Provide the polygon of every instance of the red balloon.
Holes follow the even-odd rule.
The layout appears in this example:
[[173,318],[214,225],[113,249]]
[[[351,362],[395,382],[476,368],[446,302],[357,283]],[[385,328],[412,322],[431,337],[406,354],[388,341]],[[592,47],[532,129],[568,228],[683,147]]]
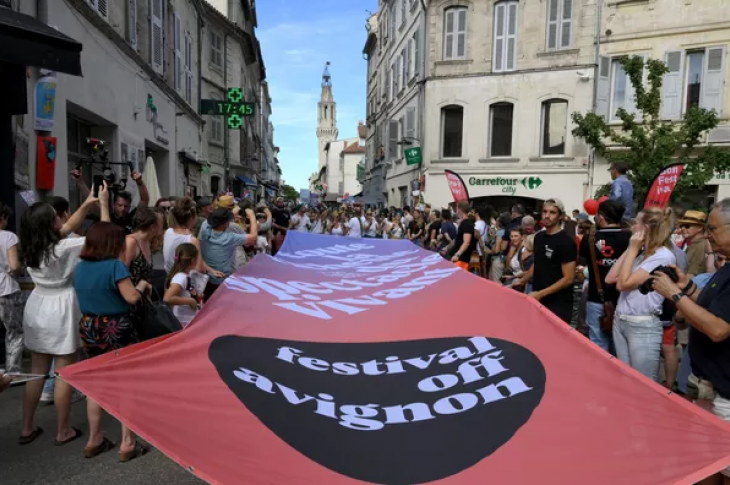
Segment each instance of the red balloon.
[[589,199],[584,202],[584,208],[586,211],[588,215],[592,216],[596,215],[598,209],[599,203],[599,202],[593,199]]
[[608,200],[609,200],[609,197],[607,196],[603,196],[598,199],[598,201],[599,205]]

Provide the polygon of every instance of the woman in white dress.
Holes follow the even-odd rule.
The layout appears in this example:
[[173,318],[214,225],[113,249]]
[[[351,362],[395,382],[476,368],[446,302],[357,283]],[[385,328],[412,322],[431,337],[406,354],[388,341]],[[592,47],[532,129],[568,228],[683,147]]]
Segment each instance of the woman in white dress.
[[[22,216],[20,231],[20,259],[27,268],[35,286],[25,306],[23,324],[25,347],[32,352],[32,374],[47,374],[55,360],[55,371],[77,362],[77,351],[81,346],[79,332],[81,314],[73,284],[74,273],[85,238],[66,238],[81,226],[90,210],[101,205],[101,221],[109,221],[109,196],[106,184],[99,192],[99,199],[95,198],[92,192],[81,207],[64,223],[50,204],[43,202],[34,203]],[[81,432],[69,425],[72,389],[65,381],[59,380],[55,386],[54,401],[57,411],[58,424],[55,445],[63,445],[81,437]],[[33,442],[44,430],[34,425],[35,412],[43,390],[43,380],[35,380],[26,384],[23,407],[23,422],[19,443],[23,445]]]

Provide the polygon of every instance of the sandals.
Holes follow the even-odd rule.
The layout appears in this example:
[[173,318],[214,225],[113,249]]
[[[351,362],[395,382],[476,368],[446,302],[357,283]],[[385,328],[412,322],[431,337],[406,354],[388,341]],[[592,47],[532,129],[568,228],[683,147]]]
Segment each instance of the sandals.
[[150,451],[150,447],[147,445],[136,441],[135,445],[133,450],[126,452],[120,452],[119,457],[119,461],[122,463],[127,463],[135,458],[140,457],[146,454]]
[[114,448],[116,445],[107,438],[103,438],[102,442],[98,445],[94,447],[90,448],[85,448],[84,451],[85,457],[88,459],[93,458],[97,456]]
[[19,445],[26,445],[31,443],[37,439],[43,432],[43,429],[37,426],[30,435],[24,436],[20,436],[18,441]]
[[54,440],[54,446],[62,446],[67,444],[77,439],[83,435],[82,431],[74,427],[72,427],[73,432],[74,430],[74,434],[72,437],[62,441],[56,440]]

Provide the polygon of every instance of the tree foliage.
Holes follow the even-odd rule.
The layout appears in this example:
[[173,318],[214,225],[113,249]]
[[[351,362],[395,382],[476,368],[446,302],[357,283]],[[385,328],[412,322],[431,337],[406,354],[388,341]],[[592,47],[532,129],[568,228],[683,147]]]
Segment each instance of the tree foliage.
[[299,197],[299,193],[296,189],[289,185],[283,184],[280,189],[280,194],[285,200],[290,201],[296,201]]
[[[624,56],[619,61],[631,83],[635,93],[636,115],[620,107],[616,114],[621,123],[620,127],[611,127],[604,117],[591,112],[584,115],[575,111],[571,116],[576,127],[572,132],[574,136],[584,139],[598,154],[610,161],[625,161],[630,167],[629,177],[634,185],[636,201],[643,200],[653,180],[662,169],[674,163],[684,163],[685,167],[672,196],[680,199],[690,188],[704,187],[716,174],[730,169],[730,152],[711,146],[700,145],[705,133],[718,125],[717,112],[695,107],[688,108],[685,113],[681,123],[661,120],[661,99],[663,79],[668,70],[664,62],[654,59],[646,60],[637,56]],[[597,195],[606,195],[608,185],[597,189]],[[644,83],[644,69],[648,73],[648,87]]]

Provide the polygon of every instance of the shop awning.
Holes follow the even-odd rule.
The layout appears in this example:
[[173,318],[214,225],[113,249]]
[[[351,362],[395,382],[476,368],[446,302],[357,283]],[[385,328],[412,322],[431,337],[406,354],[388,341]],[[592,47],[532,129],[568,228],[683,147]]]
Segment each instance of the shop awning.
[[16,12],[7,8],[0,7],[0,61],[27,66],[34,66],[77,76],[81,76],[80,54],[83,48],[82,44],[52,28],[33,17]]
[[256,187],[257,185],[257,183],[245,176],[241,176],[241,175],[237,177],[237,178],[246,185],[249,186]]

